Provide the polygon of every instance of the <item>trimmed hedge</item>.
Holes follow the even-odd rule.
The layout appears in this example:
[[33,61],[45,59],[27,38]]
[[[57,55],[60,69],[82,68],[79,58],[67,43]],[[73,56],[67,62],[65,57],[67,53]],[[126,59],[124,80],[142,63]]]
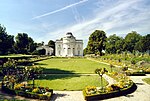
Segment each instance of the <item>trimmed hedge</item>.
[[91,95],[87,95],[85,90],[83,90],[83,94],[86,101],[102,100],[105,99],[116,97],[126,95],[131,93],[135,91],[137,88],[136,84],[132,82],[132,84],[127,88],[116,91],[114,91],[107,93],[95,94]]

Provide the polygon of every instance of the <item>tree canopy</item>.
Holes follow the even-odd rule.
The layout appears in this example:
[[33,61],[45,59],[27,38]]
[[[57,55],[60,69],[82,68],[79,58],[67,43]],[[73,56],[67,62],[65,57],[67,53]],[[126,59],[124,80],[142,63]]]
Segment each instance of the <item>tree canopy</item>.
[[124,40],[124,42],[125,42],[123,46],[124,50],[132,52],[135,48],[136,43],[142,38],[140,34],[139,35],[136,31],[132,31],[132,32],[127,34]]
[[135,48],[135,50],[137,50],[141,52],[143,52],[150,51],[150,34],[148,34],[144,36],[136,43]]
[[28,37],[28,34],[24,33],[18,33],[18,35],[14,38],[16,39],[15,48],[16,52],[20,54],[26,54],[31,53],[36,49],[37,45],[38,44],[34,43],[34,40],[30,37]]
[[116,36],[116,34],[112,34],[114,35],[110,35],[107,39],[106,46],[106,52],[109,53],[113,54],[117,53],[121,53],[123,51],[123,47],[124,41],[122,37]]
[[9,52],[13,51],[14,40],[14,36],[10,35],[7,34],[6,29],[5,27],[0,25],[0,55],[8,54]]
[[102,50],[105,50],[105,44],[106,40],[107,36],[106,38],[106,33],[104,31],[100,30],[96,30],[90,35],[87,47],[85,51],[86,52],[89,54],[98,54],[102,55]]

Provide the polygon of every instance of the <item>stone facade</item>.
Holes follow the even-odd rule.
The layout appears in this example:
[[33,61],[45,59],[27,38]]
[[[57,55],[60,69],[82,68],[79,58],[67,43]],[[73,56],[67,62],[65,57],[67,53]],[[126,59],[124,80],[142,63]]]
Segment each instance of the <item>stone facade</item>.
[[70,33],[67,33],[65,37],[61,38],[60,40],[56,40],[55,45],[55,56],[69,57],[76,56],[83,56],[83,40],[76,40],[76,38],[71,34],[73,33],[68,32]]

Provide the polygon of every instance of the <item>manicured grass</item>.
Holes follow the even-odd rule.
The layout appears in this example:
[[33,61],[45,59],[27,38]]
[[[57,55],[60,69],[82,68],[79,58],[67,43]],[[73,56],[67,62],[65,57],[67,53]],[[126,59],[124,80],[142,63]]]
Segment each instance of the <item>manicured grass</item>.
[[[78,58],[80,59],[76,58],[74,59],[70,58],[72,59],[64,58],[55,58],[53,59],[54,58],[42,61],[36,63],[34,64],[39,65],[47,69],[43,72],[50,73],[60,73],[61,70],[61,73],[94,73],[95,69],[99,68],[103,67],[101,68],[105,67],[108,70],[110,70],[110,67],[107,65],[96,62],[94,62],[90,60],[83,58]],[[65,72],[66,71],[68,72]]]
[[143,80],[143,81],[150,85],[150,78],[146,78],[141,80]]
[[[90,76],[85,75],[79,76],[81,75],[67,75],[63,74],[65,75],[46,75],[45,79],[43,76],[42,79],[38,80],[35,80],[36,87],[37,86],[49,87],[55,90],[82,90],[87,86],[95,86],[99,87],[101,85],[100,78],[98,75],[94,75]],[[107,81],[106,82],[104,78],[103,80],[103,85],[107,86],[106,85],[108,84]],[[32,82],[31,80],[30,83]]]
[[1,55],[0,58],[7,58],[20,57],[31,57],[33,55],[29,55],[17,54],[11,54],[9,55]]
[[[45,75],[46,76],[42,76],[40,79],[36,80],[35,79],[35,83],[38,87],[39,86],[49,87],[55,90],[82,90],[87,86],[101,86],[100,77],[97,75],[88,75],[90,76],[84,75],[79,75],[82,74],[95,74],[95,69],[103,67],[101,68],[105,68],[104,67],[108,70],[110,70],[110,67],[107,65],[92,61],[85,58],[51,58],[51,59],[40,61],[35,63],[35,65],[38,65],[44,67],[44,70],[43,75]],[[104,83],[104,87],[105,85],[106,87],[107,83],[108,82],[103,79]],[[30,82],[32,82],[31,80]]]

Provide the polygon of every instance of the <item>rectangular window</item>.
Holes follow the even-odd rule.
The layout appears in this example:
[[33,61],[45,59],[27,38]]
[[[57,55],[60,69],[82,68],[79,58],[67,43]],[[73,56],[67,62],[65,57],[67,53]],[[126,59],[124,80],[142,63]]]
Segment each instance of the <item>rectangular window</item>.
[[78,51],[78,55],[80,55],[80,51]]

